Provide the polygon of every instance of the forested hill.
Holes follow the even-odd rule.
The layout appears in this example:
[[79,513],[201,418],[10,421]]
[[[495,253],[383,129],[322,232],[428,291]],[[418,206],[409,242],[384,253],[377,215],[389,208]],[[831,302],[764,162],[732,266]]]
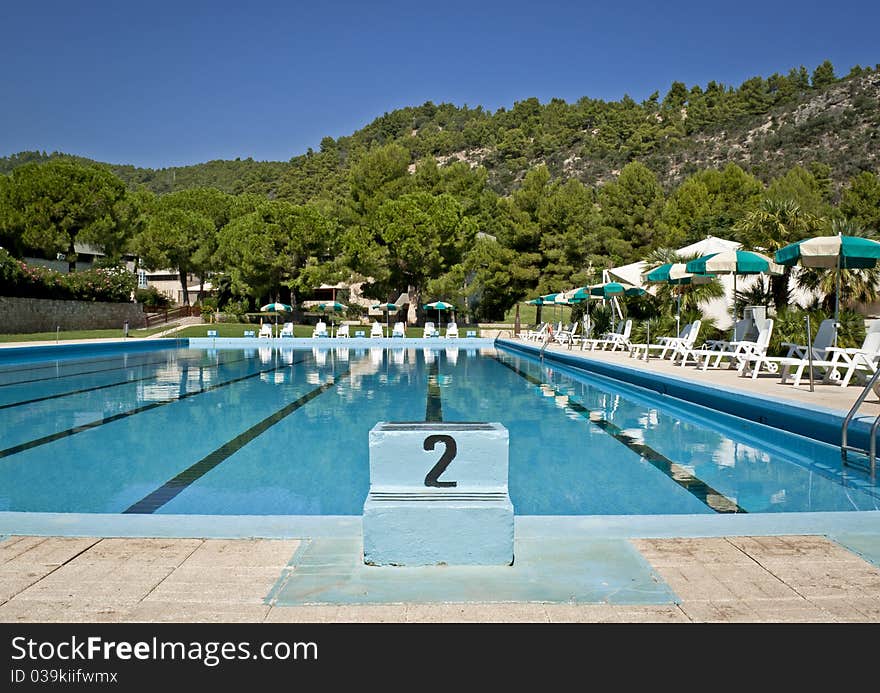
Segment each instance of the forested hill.
[[[639,161],[648,166],[668,189],[695,171],[734,162],[766,183],[797,164],[826,163],[836,189],[860,171],[880,172],[880,69],[853,67],[846,77],[836,77],[834,66],[827,61],[811,72],[802,66],[786,74],[752,78],[735,87],[713,82],[701,87],[675,82],[664,96],[657,92],[640,104],[628,97],[610,102],[585,97],[571,104],[557,98],[543,105],[533,97],[492,113],[477,107],[427,103],[386,113],[350,136],[322,139],[319,152],[310,150],[285,162],[259,162],[248,158],[155,170],[110,163],[111,170],[133,188],[143,185],[157,194],[200,186],[215,187],[230,193],[253,192],[301,203],[323,197],[336,198],[346,193],[350,164],[371,147],[394,142],[408,149],[413,163],[433,155],[440,164],[457,160],[486,167],[490,187],[502,195],[513,191],[531,167],[544,163],[553,177],[577,179],[592,187],[613,179],[628,161]],[[21,164],[68,154],[24,152],[0,159],[0,174]]]

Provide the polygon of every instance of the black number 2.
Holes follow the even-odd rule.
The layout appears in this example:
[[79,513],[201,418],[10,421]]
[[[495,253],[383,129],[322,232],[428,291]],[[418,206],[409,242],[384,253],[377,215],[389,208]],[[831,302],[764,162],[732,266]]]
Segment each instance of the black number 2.
[[443,443],[445,447],[444,452],[440,459],[431,469],[426,476],[424,482],[424,486],[435,487],[457,487],[457,481],[438,481],[439,476],[443,474],[457,453],[457,445],[455,439],[448,435],[430,435],[424,441],[423,449],[427,451],[434,450],[438,442]]

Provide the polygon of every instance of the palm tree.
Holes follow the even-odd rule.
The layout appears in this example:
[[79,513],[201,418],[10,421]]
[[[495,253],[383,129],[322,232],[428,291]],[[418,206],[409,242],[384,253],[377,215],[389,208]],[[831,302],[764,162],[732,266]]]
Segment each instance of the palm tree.
[[[849,303],[870,303],[876,301],[880,295],[880,268],[869,268],[865,269],[841,269],[840,286],[840,305]],[[822,295],[822,307],[826,310],[833,312],[837,287],[836,268],[811,268],[801,267],[795,277],[796,284],[799,288]],[[867,233],[850,220],[844,219],[834,219],[830,228],[834,236],[838,234],[870,238],[871,234]]]
[[[765,198],[758,207],[734,224],[733,229],[743,244],[761,251],[771,256],[778,250],[789,244],[805,238],[818,231],[821,225],[821,219],[802,210],[798,204],[792,200],[779,201]],[[781,311],[789,302],[789,283],[792,271],[792,267],[786,266],[782,274],[770,277],[770,289],[775,308]]]

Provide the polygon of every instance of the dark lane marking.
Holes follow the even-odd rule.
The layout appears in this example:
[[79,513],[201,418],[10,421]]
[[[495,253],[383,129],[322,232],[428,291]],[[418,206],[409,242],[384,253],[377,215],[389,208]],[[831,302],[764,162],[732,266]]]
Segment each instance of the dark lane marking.
[[57,380],[76,377],[83,375],[118,370],[122,370],[138,368],[166,363],[168,363],[168,358],[156,361],[152,361],[108,368],[104,368],[87,371],[81,371],[73,373],[61,374],[46,378],[36,378],[28,380],[16,381],[4,383],[0,383],[0,387],[2,387]]
[[439,354],[431,365],[428,373],[427,394],[425,421],[436,422],[442,421],[442,411],[441,392],[438,380],[439,370]]
[[[693,475],[681,465],[671,460],[649,446],[630,437],[614,424],[603,417],[597,412],[593,412],[569,397],[567,407],[598,427],[613,438],[634,452],[713,510],[719,513],[747,513],[735,502]],[[535,386],[550,386],[557,394],[561,394],[552,384],[546,383],[513,365],[502,360],[497,356],[492,357],[497,361]]]
[[256,377],[262,374],[284,369],[302,362],[302,360],[283,364],[273,368],[259,371],[227,381],[213,385],[166,400],[162,400],[128,411],[116,414],[72,428],[52,434],[27,442],[0,451],[0,459],[30,449],[56,441],[93,428],[157,408],[171,403],[176,402]]
[[[133,359],[136,356],[149,356],[152,351],[137,351],[135,352],[123,352],[113,355],[99,358],[75,359],[77,358],[65,360],[57,358],[55,360],[43,362],[42,365],[35,365],[22,368],[14,365],[4,368],[0,368],[0,376],[6,373],[15,373],[33,370],[44,370],[52,368],[58,369],[59,364],[78,364],[97,363],[118,360],[122,355],[129,354]],[[163,347],[157,351],[163,351],[167,349]]]
[[183,471],[160,487],[126,509],[124,514],[150,514],[171,500],[189,486],[274,425],[348,376],[351,371],[346,371],[340,375],[285,406],[229,441]]
[[[19,401],[0,405],[0,410],[39,402],[99,390],[155,379],[157,374],[153,374],[142,378],[133,379],[71,391],[49,395],[28,400]],[[218,368],[248,360],[245,358],[241,358],[215,364],[211,364],[197,367],[208,369]],[[183,370],[187,370],[190,366],[191,361],[178,361],[174,363],[183,365]]]

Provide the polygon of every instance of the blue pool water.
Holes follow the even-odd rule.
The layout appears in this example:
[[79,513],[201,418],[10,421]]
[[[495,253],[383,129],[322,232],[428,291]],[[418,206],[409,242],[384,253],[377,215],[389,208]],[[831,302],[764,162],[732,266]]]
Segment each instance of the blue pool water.
[[529,357],[489,347],[471,348],[442,346],[393,348],[167,349],[121,353],[101,353],[0,363],[0,510],[41,512],[272,515],[360,515],[369,485],[368,431],[379,421],[501,421],[510,436],[510,495],[517,515],[612,515],[843,511],[880,509],[880,490],[862,470],[841,467],[837,448],[695,407],[575,372],[549,369]]

